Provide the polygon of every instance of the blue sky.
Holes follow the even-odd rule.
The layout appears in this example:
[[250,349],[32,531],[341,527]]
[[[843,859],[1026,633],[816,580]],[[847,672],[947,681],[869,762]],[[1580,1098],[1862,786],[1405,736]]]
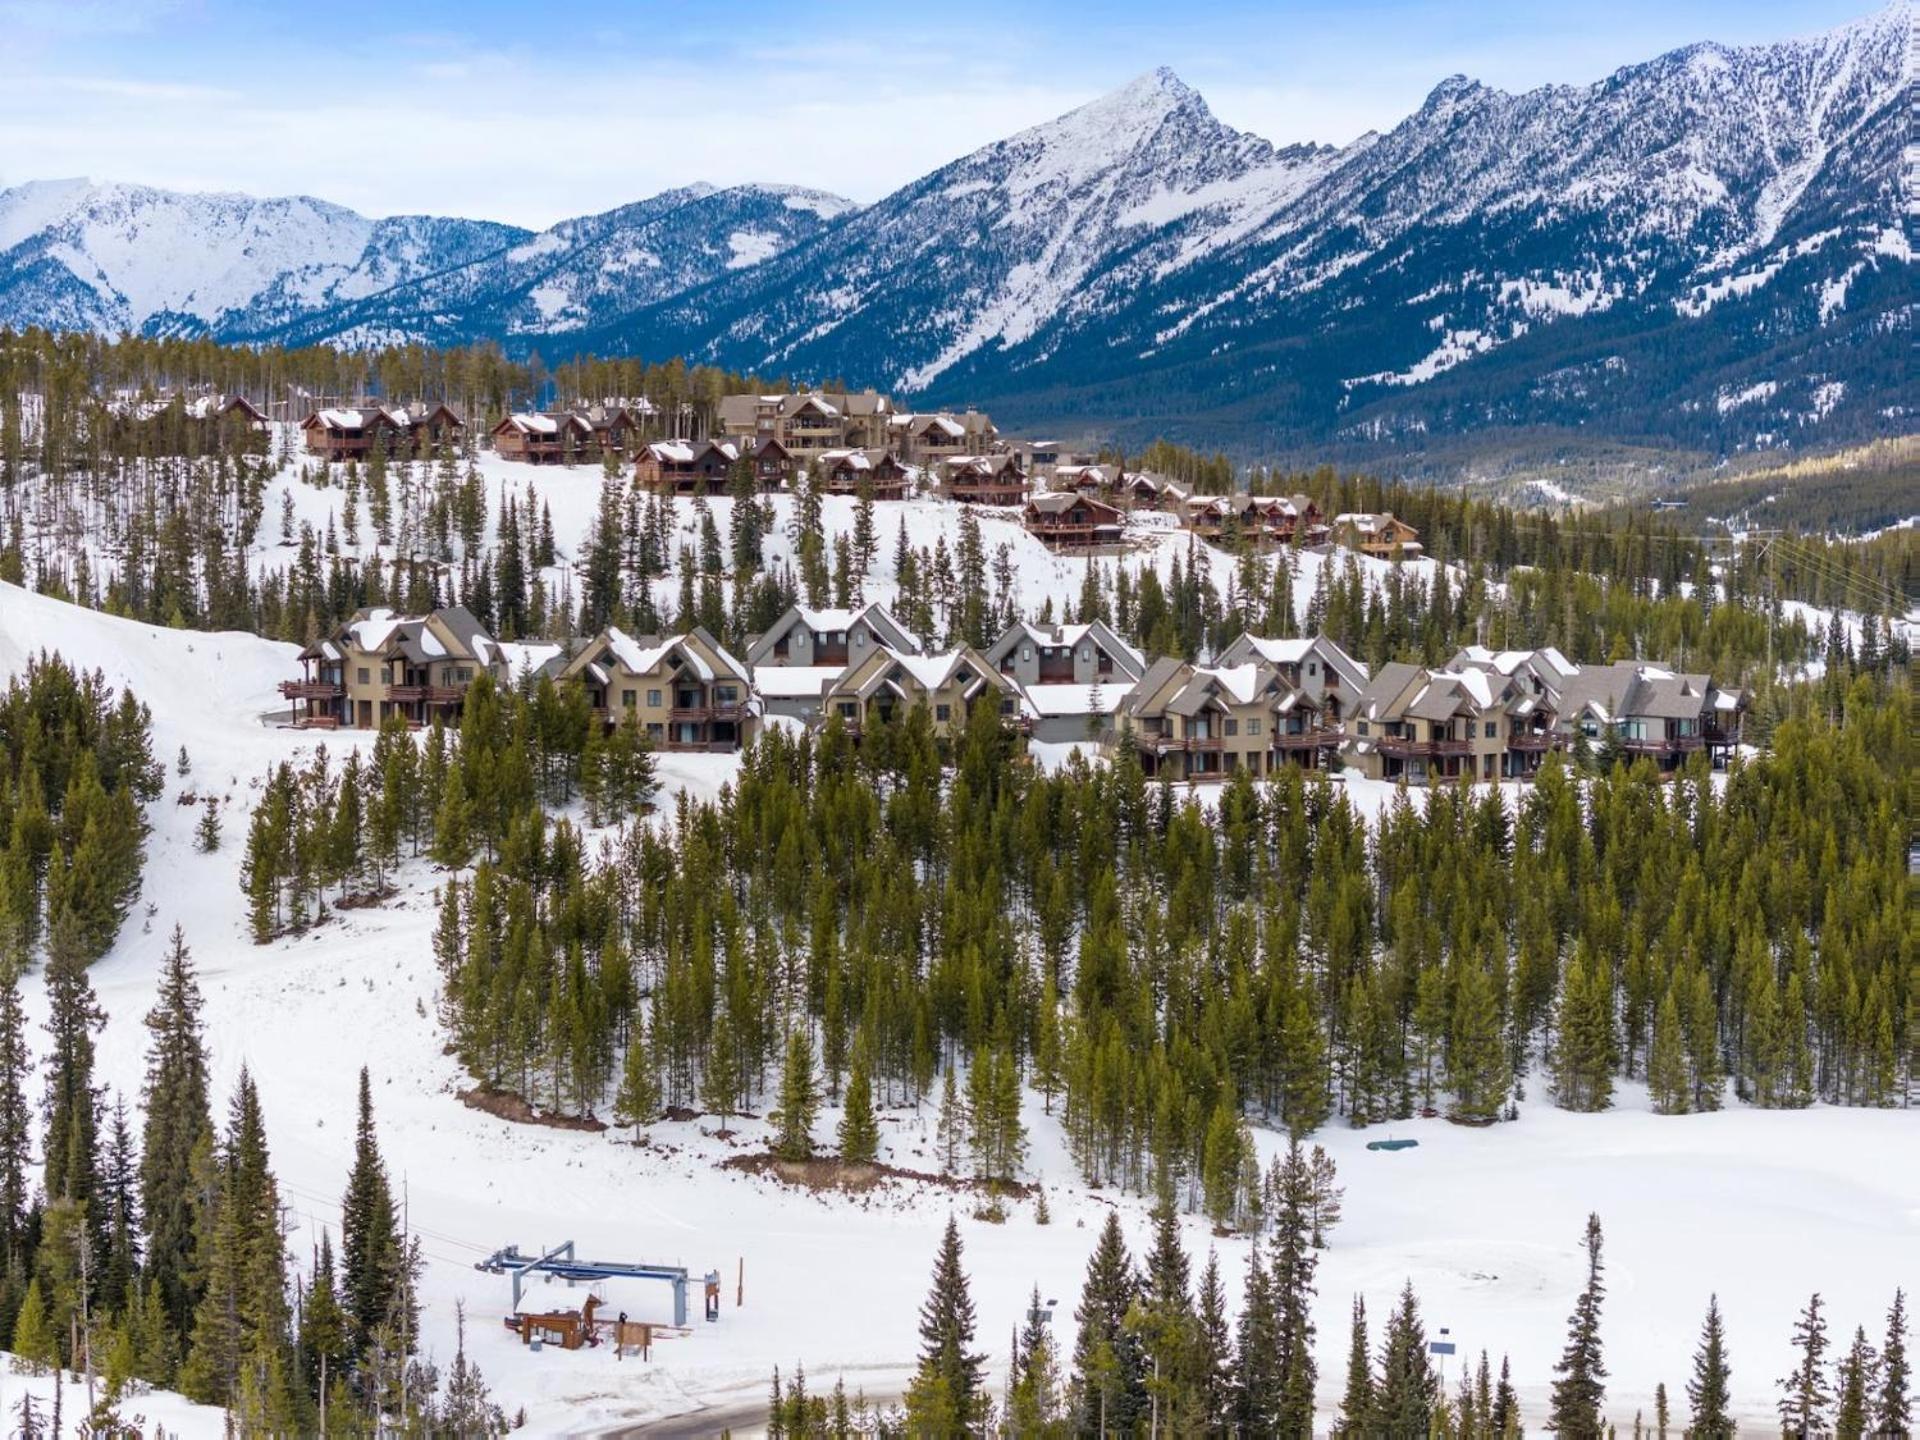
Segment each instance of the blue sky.
[[1594,81],[1618,67],[1699,39],[1746,44],[1818,32],[1870,12],[1863,0],[1609,0],[1605,5],[1499,0],[1110,0],[1106,3],[970,0],[938,8],[873,0],[516,4],[496,0],[340,6],[218,0],[0,0],[0,186],[77,174],[182,188],[316,194],[372,214],[434,211],[542,225],[700,179],[725,184],[764,178],[813,185],[865,201],[989,141],[1056,115],[1158,65],[1171,65],[1227,122],[1277,142],[1340,142],[1399,121],[1446,74],[1464,73],[1504,89]]

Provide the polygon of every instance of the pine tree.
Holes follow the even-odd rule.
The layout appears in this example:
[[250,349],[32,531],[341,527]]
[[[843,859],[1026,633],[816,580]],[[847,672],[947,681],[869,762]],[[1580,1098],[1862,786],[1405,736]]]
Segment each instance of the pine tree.
[[789,1035],[780,1088],[778,1109],[775,1115],[774,1153],[784,1161],[805,1161],[813,1156],[812,1128],[819,1104],[818,1079],[815,1070],[814,1054],[809,1026],[803,1023],[795,1025]]
[[201,853],[210,854],[218,851],[222,839],[217,797],[210,795],[205,798],[200,818],[196,826],[195,835],[196,849]]
[[1436,1405],[1440,1400],[1439,1381],[1430,1364],[1424,1327],[1410,1280],[1404,1286],[1398,1307],[1389,1314],[1381,1344],[1378,1376],[1368,1431],[1396,1436],[1427,1435]]
[[1837,1374],[1838,1384],[1833,1432],[1837,1440],[1861,1440],[1868,1432],[1872,1413],[1870,1392],[1879,1361],[1863,1327],[1857,1327],[1852,1344],[1839,1363]]
[[1587,1223],[1584,1242],[1587,1258],[1587,1281],[1570,1318],[1567,1344],[1555,1368],[1557,1378],[1553,1381],[1548,1426],[1563,1435],[1594,1438],[1603,1434],[1602,1404],[1607,1372],[1603,1363],[1599,1316],[1604,1295],[1601,1226],[1597,1214],[1591,1214]]
[[159,1288],[163,1310],[172,1333],[183,1339],[189,1335],[201,1288],[196,1232],[197,1209],[193,1157],[212,1144],[208,1067],[200,1019],[202,1000],[182,928],[175,926],[163,964],[156,1002],[144,1019],[150,1037],[143,1094],[146,1118],[139,1169],[146,1234],[146,1271]]
[[872,1106],[871,1088],[863,1052],[856,1052],[847,1084],[843,1114],[839,1124],[837,1137],[843,1163],[854,1165],[873,1164],[878,1152],[878,1132]]
[[1690,1434],[1701,1440],[1721,1440],[1734,1434],[1734,1426],[1730,1416],[1730,1366],[1726,1353],[1724,1331],[1716,1296],[1712,1297],[1703,1325],[1700,1343],[1695,1353],[1693,1375],[1686,1386],[1691,1415]]
[[61,1359],[57,1338],[50,1324],[39,1280],[35,1278],[28,1283],[26,1293],[15,1321],[9,1347],[25,1364],[30,1374],[45,1374],[58,1368]]
[[1649,1055],[1647,1072],[1650,1099],[1656,1114],[1685,1114],[1690,1107],[1691,1084],[1688,1073],[1686,1052],[1673,988],[1669,985],[1658,1006]]
[[1126,1433],[1145,1409],[1144,1366],[1136,1339],[1128,1330],[1126,1319],[1141,1291],[1116,1212],[1110,1211],[1090,1259],[1075,1316],[1078,1336],[1072,1361],[1072,1387],[1077,1428],[1099,1434]]
[[348,1354],[350,1318],[342,1307],[330,1233],[323,1229],[310,1283],[305,1288],[298,1341],[305,1374],[324,1416],[333,1386],[340,1380],[342,1367]]
[[1799,1355],[1794,1371],[1780,1381],[1781,1396],[1778,1405],[1783,1434],[1806,1438],[1821,1435],[1826,1427],[1826,1411],[1831,1402],[1825,1374],[1825,1353],[1829,1344],[1826,1319],[1822,1311],[1822,1298],[1816,1291],[1796,1322],[1792,1341]]
[[950,1174],[956,1171],[967,1128],[967,1114],[959,1098],[954,1065],[948,1064],[943,1071],[941,1095],[936,1124],[936,1147],[940,1160],[942,1172]]
[[1006,1419],[1008,1432],[1021,1436],[1047,1436],[1057,1432],[1060,1405],[1058,1352],[1048,1324],[1048,1313],[1043,1308],[1037,1284],[1032,1289],[1025,1324],[1017,1330]]
[[1493,982],[1483,966],[1471,960],[1461,963],[1453,1002],[1448,1068],[1449,1086],[1455,1098],[1449,1114],[1454,1120],[1469,1124],[1487,1124],[1497,1119],[1512,1089],[1512,1075]]
[[1341,1436],[1356,1437],[1365,1436],[1374,1405],[1374,1392],[1364,1298],[1356,1294],[1353,1300],[1346,1386],[1343,1394],[1336,1431]]
[[[98,1189],[98,1093],[94,1085],[94,1034],[107,1023],[87,975],[87,959],[67,912],[50,929],[45,979],[49,1016],[44,1027],[49,1037],[45,1097],[44,1188],[49,1199],[69,1198],[83,1207],[92,1206]],[[90,1216],[97,1253],[100,1239],[97,1207]]]
[[1552,1058],[1555,1099],[1563,1108],[1582,1111],[1605,1110],[1611,1103],[1614,1050],[1611,990],[1603,962],[1589,959],[1582,941],[1565,968]]
[[462,1437],[492,1437],[504,1435],[509,1429],[504,1413],[494,1401],[477,1365],[468,1358],[464,1343],[465,1323],[464,1304],[456,1301],[456,1353],[448,1374],[444,1393],[433,1417],[432,1429],[436,1433]]
[[661,1088],[657,1070],[641,1017],[637,1014],[631,1023],[627,1048],[623,1059],[621,1083],[615,1102],[615,1117],[622,1123],[634,1125],[636,1142],[643,1129],[658,1115],[661,1105]]
[[1910,1373],[1907,1352],[1908,1331],[1903,1290],[1897,1289],[1888,1314],[1886,1334],[1881,1349],[1880,1373],[1874,1412],[1876,1434],[1888,1436],[1903,1436],[1911,1426]]
[[1233,1407],[1233,1344],[1217,1254],[1210,1250],[1197,1290],[1195,1374],[1197,1406],[1192,1418],[1195,1425],[1208,1434],[1224,1433],[1231,1424]]
[[[1489,1426],[1490,1432],[1495,1437],[1518,1436],[1520,1432],[1517,1395],[1511,1380],[1509,1358],[1503,1354],[1499,1381],[1495,1391]],[[1665,1393],[1663,1385],[1658,1392],[1660,1401],[1664,1406]]]
[[342,1199],[341,1300],[347,1319],[347,1354],[356,1363],[367,1354],[375,1331],[392,1320],[403,1289],[404,1247],[393,1198],[375,1134],[368,1069],[363,1066],[360,1073],[354,1158]]
[[[29,1171],[32,1159],[32,1115],[28,1094],[31,1060],[28,1053],[18,971],[10,960],[0,960],[0,1274],[20,1274],[29,1259],[27,1226],[32,1187]],[[17,1291],[9,1287],[6,1298],[11,1302]]]
[[965,1430],[985,1416],[988,1400],[983,1387],[985,1355],[973,1351],[975,1315],[963,1263],[962,1247],[956,1219],[950,1215],[936,1260],[929,1293],[920,1310],[920,1361],[906,1398],[909,1429],[918,1434],[955,1434]]

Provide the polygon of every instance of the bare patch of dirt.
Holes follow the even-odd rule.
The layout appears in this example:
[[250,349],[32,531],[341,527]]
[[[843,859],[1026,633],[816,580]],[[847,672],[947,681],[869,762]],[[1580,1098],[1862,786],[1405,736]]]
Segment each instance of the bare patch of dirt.
[[542,1110],[517,1093],[485,1085],[457,1092],[457,1097],[468,1107],[517,1123],[539,1125],[557,1129],[599,1133],[608,1129],[606,1123],[592,1116],[566,1116]]
[[992,1182],[951,1175],[918,1171],[882,1163],[850,1164],[830,1155],[802,1161],[788,1161],[765,1151],[729,1157],[719,1167],[772,1178],[784,1184],[801,1189],[859,1194],[911,1184],[934,1186],[954,1192],[1024,1199],[1035,1193],[1036,1187],[1029,1182]]

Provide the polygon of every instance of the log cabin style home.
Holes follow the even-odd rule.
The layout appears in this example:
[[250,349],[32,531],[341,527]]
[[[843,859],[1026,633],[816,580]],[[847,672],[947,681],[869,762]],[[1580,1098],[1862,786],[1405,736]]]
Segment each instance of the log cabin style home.
[[1192,494],[1188,488],[1169,478],[1149,472],[1135,472],[1125,476],[1112,498],[1130,510],[1180,514]]
[[389,459],[426,459],[443,450],[457,447],[465,436],[465,421],[444,404],[412,407],[370,404],[356,407],[332,407],[311,412],[300,424],[307,452],[329,462],[365,459],[377,451]]
[[743,442],[752,465],[756,486],[764,492],[784,489],[795,483],[804,468],[792,452],[778,440],[769,437],[755,442]]
[[995,449],[999,433],[988,416],[978,411],[967,411],[963,413],[895,414],[888,419],[889,442],[907,463],[925,467],[935,466],[946,460],[989,453]]
[[940,497],[953,502],[998,506],[1014,506],[1024,504],[1031,490],[1031,484],[1019,455],[1010,451],[945,461],[940,468],[941,479],[938,489]]
[[1237,535],[1257,545],[1319,542],[1327,536],[1317,505],[1306,496],[1257,496],[1243,493],[1230,495],[1187,495],[1179,503],[1184,525],[1205,540],[1217,542]]
[[940,654],[919,656],[882,648],[851,664],[824,691],[818,725],[838,724],[856,740],[879,725],[904,720],[917,707],[925,706],[936,738],[949,741],[960,734],[976,707],[987,706],[1008,726],[1025,730],[1027,719],[1018,685],[998,672],[977,650],[963,646]]
[[1283,639],[1272,639],[1243,634],[1221,651],[1216,662],[1229,667],[1252,662],[1272,665],[1290,685],[1303,692],[1319,707],[1324,725],[1336,728],[1344,724],[1369,682],[1369,669],[1326,636]]
[[986,660],[1022,688],[1034,739],[1063,742],[1084,740],[1111,727],[1113,718],[1146,669],[1145,657],[1100,620],[1084,624],[1043,626],[1029,622],[1015,622],[984,653]]
[[1178,782],[1223,780],[1242,770],[1257,779],[1290,762],[1317,769],[1338,744],[1337,730],[1330,735],[1317,706],[1305,693],[1290,686],[1273,666],[1262,663],[1205,667],[1166,657],[1153,661],[1120,709],[1121,729],[1106,736],[1108,749],[1132,745],[1146,774]]
[[1387,559],[1397,556],[1417,556],[1423,551],[1416,529],[1389,513],[1347,512],[1335,516],[1329,525],[1326,538],[1333,543],[1376,558]]
[[727,753],[737,750],[757,732],[759,708],[747,669],[701,627],[666,638],[636,639],[611,626],[586,643],[561,670],[561,680],[577,680],[585,687],[591,708],[610,727],[632,719],[654,747],[662,750]]
[[504,684],[511,680],[509,663],[500,646],[469,611],[457,605],[412,618],[384,608],[361,609],[322,640],[300,651],[301,680],[281,682],[280,693],[292,703],[295,726],[374,728],[396,713],[414,725],[456,721],[469,686],[482,671]]
[[1124,506],[1128,476],[1120,465],[1112,463],[1079,463],[1056,466],[1050,479],[1050,489],[1055,492],[1071,492]]
[[874,602],[856,609],[818,609],[795,604],[749,645],[745,657],[767,713],[810,722],[819,716],[823,694],[851,665],[862,662],[875,650],[886,649],[898,654],[918,656],[926,651],[923,640],[905,627],[884,605]]
[[635,463],[634,483],[654,493],[674,495],[718,495],[727,491],[733,468],[740,461],[740,449],[732,442],[671,440],[652,442],[641,449]]
[[1120,509],[1104,501],[1071,492],[1052,492],[1029,497],[1023,511],[1024,529],[1054,550],[1083,550],[1119,544],[1124,534],[1125,516]]
[[907,469],[890,449],[870,448],[827,451],[817,457],[819,482],[822,494],[856,496],[869,487],[875,500],[902,500],[908,497],[909,478]]
[[503,459],[533,464],[574,464],[599,458],[591,426],[583,417],[567,411],[552,412],[510,414],[496,425],[489,434],[495,451]]

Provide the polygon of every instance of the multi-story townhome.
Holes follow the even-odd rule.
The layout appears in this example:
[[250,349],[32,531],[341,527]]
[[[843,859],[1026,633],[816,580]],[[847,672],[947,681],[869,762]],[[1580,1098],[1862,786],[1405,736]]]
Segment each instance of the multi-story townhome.
[[1110,463],[1061,464],[1055,467],[1050,480],[1050,490],[1057,492],[1071,492],[1120,504],[1125,504],[1125,486],[1131,479],[1118,464]]
[[1486,670],[1432,671],[1396,661],[1382,666],[1362,695],[1346,726],[1346,759],[1367,778],[1425,784],[1461,779],[1486,780],[1509,778],[1510,753],[1507,745],[1511,707],[1526,697],[1510,678]]
[[1206,540],[1217,541],[1234,533],[1257,544],[1301,542],[1316,543],[1327,535],[1317,507],[1308,497],[1258,496],[1243,493],[1230,495],[1181,495],[1178,505],[1184,524]]
[[937,655],[914,655],[885,649],[869,652],[865,659],[853,662],[825,689],[819,724],[839,723],[854,737],[890,720],[904,720],[917,706],[926,706],[936,738],[951,739],[961,733],[975,708],[985,704],[1007,725],[1025,730],[1028,719],[1017,684],[994,669],[977,650],[962,646]]
[[624,723],[629,714],[655,747],[671,751],[729,752],[740,748],[757,730],[759,709],[747,669],[702,628],[666,638],[636,639],[611,626],[581,648],[561,672],[562,680],[579,680],[586,688],[590,705],[610,726]]
[[1126,476],[1123,484],[1113,498],[1131,510],[1153,512],[1161,511],[1182,515],[1192,492],[1186,487],[1167,477],[1148,472],[1133,472]]
[[1303,692],[1318,708],[1324,723],[1333,730],[1344,724],[1369,682],[1368,668],[1326,636],[1284,639],[1272,639],[1243,634],[1219,653],[1218,664],[1231,666],[1247,663],[1271,664],[1292,687]]
[[311,412],[301,424],[307,452],[328,461],[362,460],[377,450],[389,458],[423,458],[458,445],[465,433],[465,422],[445,404],[412,407],[369,404],[356,407],[332,407]]
[[295,725],[372,728],[396,713],[415,725],[457,718],[468,687],[483,670],[503,684],[511,679],[510,666],[500,647],[465,607],[450,607],[413,618],[380,607],[360,610],[323,639],[299,652],[302,679],[281,683],[281,694],[293,704]]
[[1477,669],[1511,679],[1517,693],[1509,707],[1507,739],[1508,754],[1503,773],[1510,778],[1532,778],[1550,750],[1565,748],[1570,739],[1559,720],[1564,693],[1581,670],[1552,646],[1533,650],[1494,651],[1481,646],[1464,646],[1443,667],[1450,671]]
[[1079,741],[1110,727],[1112,717],[1145,670],[1145,657],[1099,619],[1085,624],[1045,626],[1017,621],[983,652],[987,661],[1020,686],[1026,698],[1033,738],[1043,741]]
[[956,502],[1000,506],[1021,505],[1027,498],[1032,487],[1020,457],[1012,451],[945,461],[940,467],[941,479],[939,490],[941,498]]
[[1332,542],[1377,558],[1392,558],[1397,555],[1418,556],[1422,549],[1416,529],[1389,513],[1346,512],[1335,516],[1329,526],[1326,538]]
[[970,410],[959,414],[948,412],[892,415],[888,424],[889,442],[908,463],[930,467],[948,459],[987,453],[995,447],[999,432],[987,415]]
[[871,390],[849,393],[740,394],[724,396],[718,403],[718,427],[724,435],[754,442],[775,438],[796,456],[802,458],[835,449],[888,447],[893,405],[888,398]]
[[635,483],[652,492],[679,495],[718,495],[726,490],[734,467],[740,460],[740,449],[732,442],[674,440],[651,442],[640,451],[635,463]]
[[1261,663],[1205,667],[1162,656],[1149,666],[1119,711],[1123,728],[1108,737],[1110,745],[1132,744],[1146,773],[1176,781],[1220,780],[1242,770],[1257,778],[1272,773],[1280,763],[1318,764],[1319,744],[1276,744],[1275,725],[1283,716],[1312,730],[1323,728],[1309,716],[1315,707],[1301,692],[1293,690],[1272,666]]
[[791,451],[777,440],[767,438],[754,442],[744,442],[753,467],[755,482],[760,489],[769,491],[783,489],[796,480],[804,468]]
[[1742,691],[1717,688],[1708,675],[1678,672],[1663,666],[1630,661],[1602,666],[1582,666],[1566,684],[1559,701],[1558,725],[1563,744],[1572,745],[1577,732],[1598,749],[1610,732],[1628,756],[1651,759],[1663,774],[1676,770],[1693,754],[1705,749],[1716,764],[1724,764],[1739,742],[1747,701]]
[[818,609],[794,605],[749,645],[745,656],[767,713],[807,721],[817,718],[825,690],[853,664],[864,660],[875,650],[887,649],[897,654],[920,655],[925,643],[904,626],[886,607],[875,602],[856,609]]
[[625,456],[640,434],[639,421],[623,406],[595,406],[578,409],[511,413],[489,432],[496,452],[503,458],[538,464],[598,460],[608,453]]
[[1086,549],[1119,544],[1123,537],[1126,517],[1121,510],[1106,502],[1073,492],[1052,492],[1028,497],[1023,510],[1024,529],[1050,547],[1059,550]]
[[512,413],[493,427],[489,435],[495,451],[501,458],[534,464],[576,463],[600,458],[591,425],[585,418],[570,411],[535,413]]
[[906,498],[909,486],[908,471],[891,450],[884,447],[827,451],[816,456],[822,494],[858,495],[863,487],[869,487],[875,500],[900,500]]

